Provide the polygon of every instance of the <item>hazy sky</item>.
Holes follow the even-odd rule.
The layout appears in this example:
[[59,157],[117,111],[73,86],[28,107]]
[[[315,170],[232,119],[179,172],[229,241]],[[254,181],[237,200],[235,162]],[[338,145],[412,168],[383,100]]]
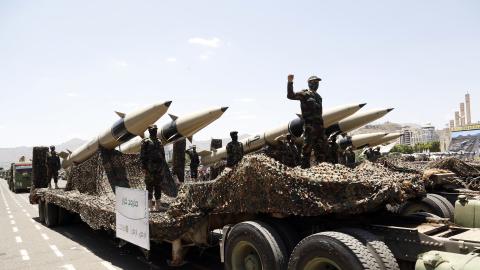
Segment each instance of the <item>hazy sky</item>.
[[429,122],[442,129],[452,117],[465,92],[471,92],[473,120],[480,120],[480,1],[187,1],[18,1],[0,0],[0,147],[57,144],[74,137],[88,139],[111,125],[117,119],[114,110],[127,112],[158,101],[173,100],[169,113],[180,115],[213,106],[230,106],[223,117],[199,133],[196,138],[226,137],[231,129],[251,134],[275,127],[292,119],[299,110],[298,102],[286,100],[286,79],[288,73],[294,73],[296,90],[306,87],[306,78],[314,74],[323,78],[319,90],[326,108],[343,104],[368,102],[366,109],[396,107],[394,111],[382,120],[423,124]]

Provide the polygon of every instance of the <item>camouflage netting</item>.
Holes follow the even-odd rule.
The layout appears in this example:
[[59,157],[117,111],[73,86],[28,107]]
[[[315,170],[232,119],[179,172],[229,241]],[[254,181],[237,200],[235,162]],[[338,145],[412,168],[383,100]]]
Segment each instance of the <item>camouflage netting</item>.
[[435,161],[430,162],[428,166],[429,168],[433,168],[442,169],[448,170],[454,173],[458,176],[463,177],[476,177],[480,176],[480,170],[477,168],[457,158],[446,158],[448,159],[443,159]]
[[152,228],[152,236],[158,239],[178,237],[194,224],[212,214],[222,214],[245,213],[249,214],[266,213],[273,213],[283,215],[316,216],[330,214],[336,214],[349,215],[375,211],[381,209],[387,204],[398,204],[409,198],[418,196],[426,192],[419,175],[393,172],[382,166],[367,162],[353,170],[341,165],[335,165],[323,163],[306,170],[287,167],[264,155],[248,155],[232,170],[227,168],[216,180],[200,183],[185,184],[181,188],[179,194],[165,214],[152,216],[153,222],[158,224]]
[[[323,163],[306,170],[288,167],[262,154],[248,155],[233,169],[225,169],[215,180],[204,182],[186,183],[182,185],[176,199],[162,195],[163,203],[170,206],[165,213],[151,213],[151,239],[175,239],[213,214],[245,214],[272,213],[284,215],[314,216],[330,214],[348,215],[376,211],[383,208],[387,204],[399,204],[412,197],[423,195],[425,191],[424,184],[419,174],[400,172],[396,172],[378,164],[366,162],[354,169],[350,169],[342,165]],[[80,213],[81,217],[93,228],[114,229],[115,224],[113,183],[127,183],[130,187],[144,189],[143,178],[137,155],[124,155],[114,151],[98,153],[85,162],[70,169],[69,176],[70,191],[41,189],[47,201],[56,203],[70,210]],[[103,166],[109,170],[117,171],[104,174]]]

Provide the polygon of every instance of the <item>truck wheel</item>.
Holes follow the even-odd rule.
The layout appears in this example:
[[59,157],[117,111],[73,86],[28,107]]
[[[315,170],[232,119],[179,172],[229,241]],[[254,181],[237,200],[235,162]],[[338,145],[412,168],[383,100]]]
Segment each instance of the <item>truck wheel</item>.
[[377,270],[381,268],[370,251],[360,241],[349,235],[338,232],[322,232],[304,238],[295,248],[290,258],[288,266],[288,270]]
[[268,223],[273,226],[273,227],[278,233],[284,244],[288,256],[290,255],[300,240],[300,238],[297,232],[287,223],[280,220],[269,220]]
[[58,224],[58,220],[59,208],[57,205],[50,203],[46,203],[45,210],[45,223],[47,226],[48,227],[54,227]]
[[45,202],[41,200],[40,200],[38,204],[39,217],[39,221],[42,223],[45,223]]
[[247,221],[235,225],[231,230],[226,241],[225,266],[226,270],[251,270],[255,269],[272,270],[282,270],[286,269],[287,259],[288,255],[285,248],[282,240],[277,232],[269,225],[263,222],[257,221]]
[[375,235],[365,230],[360,229],[356,228],[347,228],[340,230],[354,237],[364,244],[373,255],[377,261],[380,266],[380,270],[400,270],[398,263],[388,246]]
[[449,213],[450,219],[452,221],[453,221],[454,215],[454,207],[450,201],[449,201],[444,197],[438,194],[435,194],[431,193],[427,195],[429,195],[435,198],[443,204],[446,208]]
[[68,225],[72,223],[74,217],[73,213],[66,209],[62,207],[57,207],[59,208],[58,213],[58,224],[59,226],[64,225]]
[[408,215],[420,212],[426,212],[434,214],[442,218],[448,218],[448,219],[452,218],[447,208],[444,204],[435,197],[431,196],[431,194],[426,194],[428,195],[420,199],[411,200],[402,205],[399,210],[399,214],[404,215]]

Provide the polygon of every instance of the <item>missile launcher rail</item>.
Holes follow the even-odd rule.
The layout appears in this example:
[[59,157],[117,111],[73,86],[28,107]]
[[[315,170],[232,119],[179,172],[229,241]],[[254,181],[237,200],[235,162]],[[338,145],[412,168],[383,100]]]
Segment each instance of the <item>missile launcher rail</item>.
[[[326,241],[346,241],[364,249],[362,260],[369,257],[372,268],[363,267],[358,269],[382,269],[378,266],[388,264],[394,267],[385,269],[399,269],[397,261],[403,264],[415,263],[417,256],[425,251],[436,250],[466,254],[480,246],[480,233],[477,229],[461,228],[453,225],[446,219],[424,214],[405,217],[384,210],[385,204],[400,204],[410,198],[425,196],[426,192],[420,175],[413,173],[394,172],[380,165],[366,162],[355,171],[342,166],[323,163],[306,170],[287,167],[263,155],[250,155],[233,169],[226,169],[216,180],[198,183],[186,183],[180,189],[177,198],[162,195],[162,203],[169,208],[164,212],[152,212],[150,219],[151,241],[164,241],[172,243],[172,264],[181,265],[183,258],[183,249],[193,246],[206,246],[219,244],[221,256],[227,269],[237,269],[233,261],[252,259],[254,264],[264,269],[298,269],[297,259],[307,255],[298,254],[315,239],[320,238]],[[134,188],[143,188],[143,176],[139,168],[137,155],[112,154],[106,157],[98,153],[83,163],[70,169],[67,189],[55,189],[37,188],[32,190],[30,201],[39,204],[40,220],[48,226],[64,225],[73,215],[78,215],[93,229],[115,230],[115,216],[113,186],[126,184]],[[382,251],[388,260],[381,260],[375,250],[370,250],[362,243],[366,236],[373,237],[384,244]],[[240,250],[244,242],[260,250],[249,257]],[[217,244],[211,236],[213,231],[221,232],[221,241]],[[349,252],[358,260],[360,256],[351,248],[340,252]],[[430,200],[439,207],[443,204],[440,199]],[[119,168],[124,168],[122,173],[113,173],[109,170],[118,172]],[[343,269],[353,269],[351,265],[346,265]],[[272,255],[271,248],[279,252]],[[342,261],[333,261],[340,264],[347,263]],[[246,238],[241,235],[255,235]]]

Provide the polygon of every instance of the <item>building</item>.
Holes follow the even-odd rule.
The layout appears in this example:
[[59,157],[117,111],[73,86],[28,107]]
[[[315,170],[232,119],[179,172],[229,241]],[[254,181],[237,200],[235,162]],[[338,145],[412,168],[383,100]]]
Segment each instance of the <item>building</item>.
[[472,124],[471,119],[471,110],[470,95],[468,92],[465,96],[466,113],[466,123],[467,125],[471,125]]
[[438,141],[438,135],[436,134],[435,127],[430,124],[429,124],[422,126],[420,133],[420,142],[422,143],[426,143],[431,142]]

